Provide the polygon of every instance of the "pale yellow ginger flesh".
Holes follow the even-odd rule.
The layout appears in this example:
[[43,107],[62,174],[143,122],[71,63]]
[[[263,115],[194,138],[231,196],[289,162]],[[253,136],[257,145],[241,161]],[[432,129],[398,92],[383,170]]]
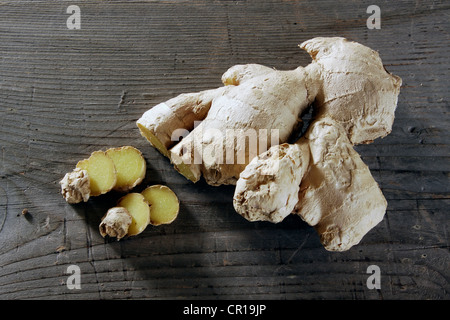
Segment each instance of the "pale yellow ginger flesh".
[[109,209],[102,219],[99,228],[100,234],[104,237],[108,236],[111,237],[115,237],[119,240],[128,234],[128,230],[133,221],[131,216],[128,210],[124,207],[114,207]]
[[[317,37],[304,42],[299,46],[308,52],[312,59],[308,66],[286,71],[281,71],[255,64],[233,66],[222,75],[223,87],[194,93],[182,94],[158,105],[144,113],[137,123],[142,135],[154,146],[169,158],[179,172],[191,181],[197,182],[202,176],[209,185],[236,184],[235,209],[249,220],[264,220],[279,222],[295,208],[295,212],[317,229],[327,250],[347,250],[380,221],[386,209],[386,201],[370,173],[354,150],[353,145],[372,142],[391,133],[401,82],[401,78],[386,71],[378,53],[363,45],[338,37]],[[285,153],[279,160],[287,165],[279,173],[272,169],[272,178],[268,174],[275,152],[264,154],[269,148],[292,141],[304,113],[311,104],[314,109],[309,138],[302,137],[296,143],[283,146]],[[229,131],[237,138],[256,131],[254,150],[235,143],[236,139],[227,139]],[[244,162],[227,162],[237,158],[243,155]],[[274,130],[278,132],[277,140],[268,135]],[[267,158],[256,158],[263,153]],[[334,147],[329,141],[334,141],[338,144]],[[319,153],[322,160],[315,161]],[[323,143],[330,148],[323,150]],[[327,130],[329,124],[335,129]]]
[[132,219],[131,223],[129,226],[127,236],[134,236],[139,234],[144,231],[150,222],[150,207],[145,198],[142,194],[138,193],[129,193],[121,198],[117,203],[117,207],[124,207],[129,213]]
[[90,196],[98,196],[106,193],[112,190],[115,185],[117,180],[116,169],[113,160],[103,151],[94,151],[88,159],[82,160],[77,163],[76,168],[86,170],[88,176],[90,180]]
[[177,218],[179,210],[179,201],[177,196],[171,189],[166,186],[160,185],[154,185],[146,188],[142,193],[145,199],[149,204],[151,209],[150,222],[153,225],[169,224]]
[[138,126],[142,135],[158,150],[165,156],[168,157],[169,153],[167,149],[155,135],[143,125],[142,124],[138,124]]
[[118,148],[111,148],[106,151],[106,155],[110,157],[113,161],[116,169],[117,179],[116,183],[113,189],[120,192],[128,192],[141,182],[144,179],[146,171],[146,162],[139,150],[130,146],[126,146]]

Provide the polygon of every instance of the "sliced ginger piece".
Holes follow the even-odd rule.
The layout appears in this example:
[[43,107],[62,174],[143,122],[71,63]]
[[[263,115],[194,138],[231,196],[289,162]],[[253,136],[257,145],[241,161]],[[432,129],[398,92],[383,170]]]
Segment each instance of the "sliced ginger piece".
[[71,204],[79,203],[83,201],[86,202],[89,200],[91,191],[90,188],[90,182],[89,177],[86,171],[79,168],[75,168],[72,172],[66,173],[63,179],[59,183],[61,187],[61,193],[66,201]]
[[128,192],[137,185],[144,179],[146,171],[146,161],[139,150],[131,146],[123,146],[125,147],[111,148],[106,151],[106,155],[110,157],[113,161],[116,169],[117,177],[116,183],[113,189],[120,192]]
[[163,224],[169,224],[175,220],[178,214],[179,210],[179,201],[177,196],[171,189],[166,186],[160,185],[154,185],[146,188],[142,193],[146,200],[149,204],[151,209],[150,219],[150,223],[155,226]]
[[75,167],[86,171],[89,178],[90,184],[90,196],[97,196],[108,192],[113,189],[115,185],[117,180],[116,169],[113,160],[107,156],[105,152],[101,151],[94,151],[88,159],[80,160]]
[[128,234],[128,229],[132,222],[132,217],[126,208],[122,207],[114,207],[109,209],[105,215],[102,218],[99,228],[100,233],[104,238],[107,234],[110,237],[115,237],[119,240]]
[[126,209],[130,214],[132,219],[131,223],[128,228],[128,236],[132,236],[137,235],[143,231],[147,227],[150,222],[150,207],[143,195],[139,193],[129,193],[120,199],[116,207],[122,207]]

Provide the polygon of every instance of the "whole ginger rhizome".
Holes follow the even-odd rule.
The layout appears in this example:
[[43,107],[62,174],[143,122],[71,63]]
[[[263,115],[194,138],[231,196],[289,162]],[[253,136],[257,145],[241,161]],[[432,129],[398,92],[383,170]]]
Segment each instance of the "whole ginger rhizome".
[[[386,71],[377,52],[361,44],[337,37],[327,38],[314,38],[299,45],[310,54],[312,61],[308,66],[286,71],[281,71],[255,64],[238,65],[231,68],[222,75],[223,87],[193,93],[185,93],[156,106],[143,114],[137,123],[141,133],[154,147],[171,160],[176,170],[193,182],[197,182],[202,176],[209,185],[236,184],[233,205],[237,212],[250,221],[261,221],[281,222],[288,214],[296,214],[316,229],[325,248],[332,251],[344,251],[359,243],[363,236],[381,221],[386,211],[387,203],[377,183],[353,146],[384,137],[391,132],[401,82],[400,78]],[[303,135],[294,142],[290,143],[301,127],[301,117],[312,104],[314,117]]]

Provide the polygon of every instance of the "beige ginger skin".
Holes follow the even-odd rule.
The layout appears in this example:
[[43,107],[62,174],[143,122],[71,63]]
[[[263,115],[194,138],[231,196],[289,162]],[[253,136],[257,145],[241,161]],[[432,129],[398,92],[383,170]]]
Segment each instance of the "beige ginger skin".
[[119,240],[128,234],[128,230],[132,222],[132,218],[130,214],[126,208],[122,207],[114,207],[109,209],[103,217],[99,226],[99,230],[102,237],[106,237],[107,235],[110,237],[115,237]]
[[[387,203],[378,185],[345,134],[344,127],[327,116],[311,124],[305,135],[294,144],[284,144],[280,146],[286,149],[277,160],[266,156],[279,146],[272,147],[265,153],[255,157],[242,173],[237,184],[233,201],[236,211],[249,220],[279,222],[290,213],[297,214],[310,225],[315,227],[325,248],[330,251],[344,251],[358,243],[366,233],[382,220],[386,210]],[[272,175],[266,176],[260,168],[273,166],[279,160],[279,169]],[[281,187],[271,187],[266,181],[281,181],[286,182]],[[291,165],[283,165],[287,157]]]
[[[239,147],[233,139],[227,139],[227,129],[234,129],[237,134],[250,130],[266,129],[270,133],[271,128],[278,130],[279,139],[275,144],[288,139],[298,124],[300,115],[314,99],[308,93],[313,92],[315,88],[307,88],[308,73],[301,67],[291,71],[279,71],[260,65],[251,64],[249,65],[238,65],[231,68],[221,77],[225,87],[191,94],[184,94],[156,106],[145,113],[137,122],[142,134],[160,151],[171,159],[178,171],[193,182],[197,182],[202,175],[209,185],[235,184],[240,174],[248,163],[256,154],[250,154],[249,148],[245,148],[245,160],[241,163],[237,160],[231,165],[225,162],[226,150],[237,150]],[[193,130],[179,142],[173,140],[173,133],[182,129]],[[202,162],[196,163],[195,157],[200,153]],[[217,136],[208,136],[212,132],[224,133]],[[200,124],[194,128],[194,122],[202,120]],[[268,137],[269,148],[273,139]],[[219,153],[223,156],[219,157],[213,155]],[[187,149],[192,152],[183,153]],[[282,108],[286,112],[279,112]]]
[[83,202],[87,202],[90,197],[90,182],[89,177],[86,170],[84,170],[77,168],[71,172],[65,174],[63,178],[60,182],[61,189],[61,193],[64,198],[68,203],[73,204]]
[[[171,160],[177,170],[195,183],[202,176],[210,185],[237,184],[233,201],[236,211],[249,220],[279,222],[293,212],[317,229],[325,249],[336,251],[347,250],[360,241],[364,235],[383,218],[387,203],[370,171],[353,148],[355,144],[369,143],[378,138],[384,137],[391,132],[401,83],[400,78],[386,71],[377,52],[363,45],[339,37],[329,38],[314,38],[299,45],[313,58],[310,65],[289,71],[280,71],[254,64],[233,66],[222,77],[223,87],[196,93],[183,94],[149,110],[136,122],[141,133],[150,143]],[[239,130],[244,129],[279,130],[278,141],[268,138],[267,151],[260,147],[255,155],[245,150],[246,159],[243,163],[227,164],[217,156],[232,148],[236,154],[243,151],[225,139],[227,130]],[[293,144],[286,143],[296,131],[302,115],[311,104],[314,116],[305,134]],[[205,136],[209,128],[223,134]],[[197,164],[194,157],[200,153],[203,162]],[[174,133],[185,136],[180,142],[174,138]]]

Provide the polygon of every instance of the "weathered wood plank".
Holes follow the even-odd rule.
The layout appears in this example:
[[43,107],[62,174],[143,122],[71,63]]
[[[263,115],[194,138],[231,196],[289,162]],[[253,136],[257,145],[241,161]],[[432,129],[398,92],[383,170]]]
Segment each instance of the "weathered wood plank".
[[[67,1],[0,1],[0,298],[7,299],[320,299],[449,299],[449,161],[448,24],[449,4],[443,1],[404,2],[380,2],[382,25],[381,30],[368,30],[366,25],[368,1],[139,1],[81,2],[81,30],[67,30]],[[357,148],[383,190],[389,204],[385,219],[354,248],[344,253],[325,252],[314,230],[293,215],[280,224],[250,223],[235,213],[231,202],[233,187],[210,187],[203,182],[193,185],[175,172],[167,161],[141,138],[134,123],[148,108],[175,95],[220,86],[220,75],[230,66],[240,63],[258,63],[281,69],[290,69],[309,63],[310,58],[296,46],[314,36],[342,36],[366,44],[379,52],[388,70],[402,77],[403,81],[393,132],[387,137]],[[145,184],[166,183],[179,195],[182,204],[179,218],[171,225],[148,229],[138,237],[120,242],[105,240],[98,234],[98,224],[106,209],[114,204],[119,195],[112,193],[76,206],[67,205],[59,194],[58,183],[64,173],[92,151],[128,144],[138,147],[149,162]],[[381,290],[369,290],[366,285],[368,265],[379,265],[381,272]],[[66,267],[78,264],[81,273],[81,290],[68,290]],[[25,207],[30,214],[20,214]]]

